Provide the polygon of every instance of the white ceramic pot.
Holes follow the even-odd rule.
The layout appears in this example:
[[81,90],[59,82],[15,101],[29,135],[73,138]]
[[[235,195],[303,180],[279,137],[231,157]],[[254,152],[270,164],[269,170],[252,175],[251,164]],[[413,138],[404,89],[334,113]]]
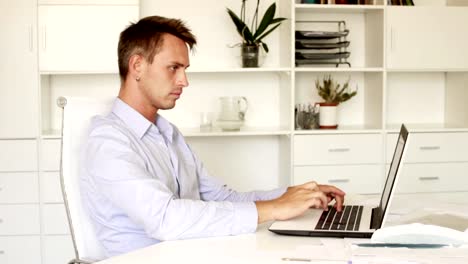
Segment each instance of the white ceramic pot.
[[319,114],[319,122],[320,128],[329,129],[335,129],[338,127],[337,120],[337,108],[338,104],[334,103],[319,103],[320,107]]

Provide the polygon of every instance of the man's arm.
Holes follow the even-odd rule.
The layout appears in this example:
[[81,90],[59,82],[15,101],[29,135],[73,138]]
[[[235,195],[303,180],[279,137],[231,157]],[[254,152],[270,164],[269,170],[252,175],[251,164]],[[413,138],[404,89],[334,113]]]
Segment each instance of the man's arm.
[[335,207],[341,212],[345,193],[341,190],[333,186],[327,185],[319,185],[315,182],[310,182],[300,185],[268,191],[259,191],[240,193],[233,190],[224,185],[218,180],[210,176],[204,167],[202,162],[192,153],[197,167],[197,171],[200,181],[200,190],[202,199],[206,200],[229,201],[251,201],[255,202],[258,214],[258,223],[261,223],[272,220],[284,220],[296,217],[303,214],[307,209],[314,208],[322,208],[327,210],[329,203],[335,199]]
[[[122,230],[135,229],[137,233],[143,231],[149,236],[159,240],[171,240],[188,238],[231,235],[255,232],[258,218],[255,205],[251,202],[241,202],[237,203],[205,201],[194,199],[178,199],[165,182],[161,181],[158,176],[149,175],[143,157],[137,154],[126,136],[115,132],[109,133],[105,131],[97,131],[89,141],[87,152],[86,167],[89,171],[89,185],[94,186],[101,200],[97,202],[105,203],[114,210],[113,215],[118,216],[125,220],[127,216],[132,221],[125,221],[129,226],[124,226]],[[93,214],[102,214],[107,213],[100,211]],[[112,227],[113,223],[103,223]],[[166,173],[162,169],[159,173]]]

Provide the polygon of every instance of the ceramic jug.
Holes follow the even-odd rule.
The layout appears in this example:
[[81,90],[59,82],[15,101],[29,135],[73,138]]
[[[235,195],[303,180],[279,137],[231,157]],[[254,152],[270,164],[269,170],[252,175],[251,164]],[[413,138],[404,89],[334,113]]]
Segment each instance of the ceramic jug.
[[248,106],[248,102],[246,98],[247,97],[233,96],[235,97],[228,96],[224,96],[226,97],[220,97],[221,105],[221,107],[220,120],[233,121],[244,121],[246,111],[247,111]]

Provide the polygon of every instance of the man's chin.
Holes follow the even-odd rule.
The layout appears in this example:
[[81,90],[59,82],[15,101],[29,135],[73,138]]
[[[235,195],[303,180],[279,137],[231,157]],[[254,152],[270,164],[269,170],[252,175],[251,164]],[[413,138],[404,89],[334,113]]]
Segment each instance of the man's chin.
[[169,104],[164,106],[158,109],[164,110],[168,110],[173,109],[176,105],[175,101],[173,104]]

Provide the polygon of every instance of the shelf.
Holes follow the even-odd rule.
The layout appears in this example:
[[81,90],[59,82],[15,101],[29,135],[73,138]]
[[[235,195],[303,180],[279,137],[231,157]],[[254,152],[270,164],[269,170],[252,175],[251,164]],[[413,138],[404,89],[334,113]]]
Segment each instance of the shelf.
[[94,75],[113,74],[117,75],[119,74],[118,71],[40,71],[39,75]]
[[385,6],[379,5],[339,5],[331,4],[333,5],[319,4],[295,4],[296,11],[314,11],[322,13],[361,13],[372,12],[378,10],[383,10]]
[[366,67],[362,68],[344,67],[337,67],[339,68],[333,67],[298,67],[294,68],[294,71],[299,72],[382,72],[385,70],[382,68],[370,68]]
[[295,135],[305,135],[326,134],[373,134],[380,133],[383,131],[379,128],[373,127],[374,126],[364,125],[359,125],[353,126],[355,125],[351,126],[340,126],[336,129],[322,129],[300,130],[296,130],[292,133]]
[[60,139],[61,137],[61,131],[59,130],[44,130],[46,131],[42,131],[41,138],[44,139]]
[[[179,128],[182,134],[186,137],[210,137],[217,136],[215,137],[232,136],[271,136],[290,135],[291,131],[287,128],[269,127],[243,127],[238,131],[223,131],[218,127],[214,127],[208,131],[203,131],[198,128]],[[61,139],[61,132],[58,130],[48,130],[43,132],[41,136],[42,139]]]
[[414,73],[423,72],[468,72],[468,68],[455,68],[449,69],[451,68],[432,69],[428,69],[420,68],[422,69],[408,68],[387,68],[387,72],[391,73],[392,72],[398,73],[411,72],[416,72]]
[[107,0],[38,0],[38,4],[41,5],[138,5],[140,1],[136,0],[111,0],[113,1]]
[[291,133],[288,128],[274,127],[243,127],[238,131],[223,131],[218,127],[214,127],[208,131],[202,131],[198,128],[180,128],[181,133],[186,137],[211,137],[215,136],[219,137],[228,136],[273,136],[290,135]]
[[286,67],[266,67],[264,68],[261,67],[257,68],[219,68],[215,69],[215,68],[211,69],[207,68],[203,69],[189,69],[188,68],[187,73],[234,73],[255,72],[290,72],[292,68]]
[[[419,124],[411,123],[405,123],[405,126],[408,128],[409,132],[416,132],[414,133],[423,132],[468,132],[468,127],[464,127],[461,125],[452,124],[444,123],[423,123]],[[398,133],[400,129],[401,125],[402,124],[388,124],[386,127],[386,131],[389,133]]]

